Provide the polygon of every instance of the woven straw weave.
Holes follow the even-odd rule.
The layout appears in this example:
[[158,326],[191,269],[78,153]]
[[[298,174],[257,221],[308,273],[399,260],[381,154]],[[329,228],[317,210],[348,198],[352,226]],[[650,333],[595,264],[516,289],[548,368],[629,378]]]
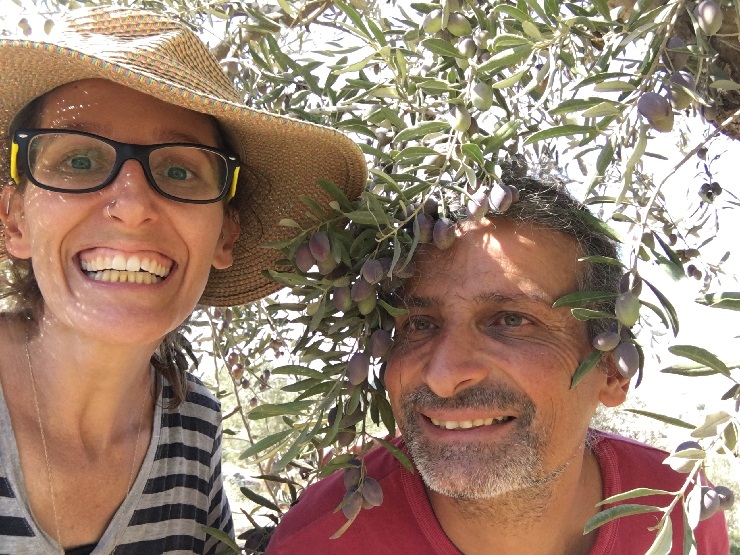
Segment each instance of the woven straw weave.
[[[34,41],[16,38],[0,38],[0,129],[7,131],[14,116],[30,101],[63,84],[83,79],[103,78],[145,93],[164,101],[212,116],[217,119],[243,163],[234,204],[239,211],[242,233],[235,246],[233,267],[225,270],[213,270],[200,303],[216,306],[227,306],[249,302],[276,291],[281,286],[263,277],[263,270],[274,267],[279,252],[263,247],[264,243],[287,238],[291,232],[276,225],[284,217],[308,225],[307,208],[300,200],[301,195],[311,196],[324,206],[332,199],[316,184],[320,178],[337,184],[351,199],[359,196],[365,184],[367,172],[364,158],[358,147],[344,135],[332,129],[248,108],[244,105],[206,46],[184,25],[159,14],[123,8],[95,8],[71,13],[69,21],[58,23],[49,41]],[[4,184],[8,179],[9,146],[7,137],[0,148],[0,178]],[[0,223],[0,261],[7,259],[2,227]]]

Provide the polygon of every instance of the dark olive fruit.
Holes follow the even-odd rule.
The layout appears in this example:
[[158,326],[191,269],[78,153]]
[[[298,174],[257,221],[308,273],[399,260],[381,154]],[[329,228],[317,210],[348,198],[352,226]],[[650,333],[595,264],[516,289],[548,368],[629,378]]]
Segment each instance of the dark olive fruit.
[[329,239],[325,232],[317,231],[310,236],[309,243],[309,248],[312,255],[317,262],[325,262],[331,255],[331,248]]
[[361,276],[352,286],[351,291],[351,301],[358,302],[367,299],[375,295],[375,289],[373,285]]
[[630,291],[623,293],[616,299],[615,308],[616,315],[619,322],[625,326],[630,327],[634,325],[639,319],[640,304],[639,297]]
[[240,386],[244,389],[248,389],[250,386],[250,381],[246,378],[243,377],[240,382]]
[[258,405],[259,401],[257,397],[252,397],[254,398],[251,398],[249,403],[252,408],[256,407]]
[[686,441],[681,443],[675,448],[674,452],[677,453],[684,450],[693,449],[702,449],[701,445],[695,441]]
[[355,432],[348,430],[344,430],[337,433],[337,442],[340,446],[345,447],[349,446],[354,441],[355,437]]
[[327,423],[330,427],[334,425],[337,416],[338,410],[336,406],[335,406],[331,408],[327,414]]
[[295,252],[295,266],[302,272],[307,272],[316,264],[316,260],[312,254],[308,243],[306,242],[298,247]]
[[485,216],[488,210],[488,191],[483,186],[470,196],[467,202],[467,212],[471,219],[480,221]]
[[512,193],[512,204],[516,203],[519,201],[520,197],[520,192],[518,188],[512,185],[508,185],[508,186]]
[[617,369],[622,376],[629,379],[633,377],[637,372],[639,368],[639,354],[635,344],[628,342],[621,342],[612,352],[613,359]]
[[370,353],[373,358],[384,358],[393,345],[393,341],[390,332],[383,329],[379,329],[374,331],[370,337],[369,343],[370,345]]
[[242,379],[244,372],[244,364],[238,363],[233,365],[230,372],[232,377],[235,381],[239,381]]
[[717,117],[718,113],[717,111],[717,107],[713,105],[708,106],[702,106],[700,109],[701,114],[706,121],[714,121]]
[[357,486],[359,483],[362,475],[360,467],[356,466],[351,466],[344,469],[343,481],[344,481],[345,488],[349,489]]
[[[439,204],[436,198],[429,196],[425,200],[422,208],[423,213],[428,216],[432,217],[436,217],[438,214]],[[444,163],[444,156],[443,161]]]
[[357,516],[362,508],[363,498],[362,494],[360,492],[355,490],[356,491],[348,491],[345,497],[346,502],[342,508],[342,511],[345,517],[350,520]]
[[716,486],[714,489],[719,497],[719,509],[723,511],[729,510],[733,506],[735,497],[734,492],[725,486]]
[[708,519],[718,511],[720,507],[720,498],[715,489],[707,486],[702,486],[700,494],[701,498],[700,521]]
[[676,50],[681,50],[686,48],[686,44],[680,37],[674,36],[669,38],[666,45],[667,50],[666,55],[670,63],[671,69],[675,71],[683,69],[687,64],[689,56],[688,52],[684,51],[676,52]]
[[705,35],[712,36],[718,32],[723,22],[723,15],[719,4],[713,0],[703,0],[694,8],[694,15],[699,27]]
[[641,238],[641,243],[646,247],[652,250],[653,249],[655,248],[655,242],[653,234],[650,232],[644,232]]
[[490,32],[485,29],[481,28],[477,28],[474,33],[473,36],[476,45],[480,48],[485,49],[489,40],[490,40],[491,36]]
[[457,49],[460,54],[463,58],[471,58],[475,55],[477,51],[477,47],[474,39],[470,36],[466,36],[460,38],[457,45]]
[[362,495],[371,507],[375,507],[381,505],[383,501],[383,492],[379,483],[373,477],[366,477],[361,489]]
[[378,260],[373,259],[369,259],[362,265],[361,271],[362,277],[371,284],[379,283],[384,276],[384,271],[382,263]]
[[687,71],[675,71],[670,78],[671,85],[669,91],[670,102],[675,109],[682,110],[687,108],[691,103],[693,99],[691,95],[686,90],[695,91],[695,82],[693,76]]
[[433,234],[434,222],[432,218],[423,213],[421,213],[416,217],[416,221],[418,226],[418,239],[419,243],[428,243],[432,242],[433,238]]
[[323,275],[328,275],[332,273],[340,264],[330,255],[325,260],[321,261],[317,261],[317,265],[319,270],[319,273]]
[[698,150],[696,154],[698,159],[702,160],[705,160],[708,152],[708,149],[705,147],[703,147]]
[[455,225],[448,218],[440,218],[435,224],[433,230],[433,242],[437,248],[444,250],[450,247],[454,243],[455,237]]
[[606,331],[599,334],[593,339],[592,344],[595,349],[602,351],[610,351],[616,348],[620,344],[621,339],[619,334],[611,331]]
[[638,111],[647,119],[652,128],[660,132],[667,132],[672,129],[674,117],[670,102],[665,98],[659,94],[654,92],[645,92],[639,97],[637,105]]
[[239,355],[237,352],[233,351],[228,354],[227,361],[228,366],[233,366],[239,362]]
[[354,353],[347,364],[347,373],[350,383],[354,385],[358,385],[364,382],[368,376],[370,364],[370,357],[363,353]]
[[351,309],[352,305],[351,293],[348,285],[343,287],[335,287],[333,291],[332,297],[332,301],[336,309],[342,312],[346,312]]
[[488,196],[488,203],[491,210],[497,212],[503,213],[511,206],[513,199],[513,193],[511,188],[505,185],[494,183],[492,186]]

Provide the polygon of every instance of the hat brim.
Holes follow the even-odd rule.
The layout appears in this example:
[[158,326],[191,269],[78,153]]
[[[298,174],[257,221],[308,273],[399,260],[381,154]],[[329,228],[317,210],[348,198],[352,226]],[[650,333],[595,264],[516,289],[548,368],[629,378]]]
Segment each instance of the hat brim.
[[[144,93],[163,101],[214,117],[228,136],[232,147],[245,165],[239,179],[236,197],[231,202],[240,215],[241,233],[234,248],[234,264],[226,270],[212,270],[200,303],[214,306],[229,306],[251,302],[278,290],[280,285],[264,277],[263,270],[274,267],[280,255],[276,250],[264,247],[266,243],[288,238],[296,231],[277,225],[284,218],[291,218],[303,226],[310,226],[309,208],[301,199],[305,194],[326,207],[332,198],[318,185],[318,180],[327,180],[339,186],[349,198],[356,198],[363,190],[367,174],[366,163],[360,150],[350,139],[333,129],[249,108],[244,105],[189,90],[177,84],[75,49],[30,40],[0,39],[0,101],[3,105],[0,115],[0,127],[6,135],[14,116],[32,100],[64,84],[89,78],[102,78]],[[9,139],[0,146],[0,173],[5,183],[9,178]],[[0,261],[7,259],[3,230],[0,222]]]

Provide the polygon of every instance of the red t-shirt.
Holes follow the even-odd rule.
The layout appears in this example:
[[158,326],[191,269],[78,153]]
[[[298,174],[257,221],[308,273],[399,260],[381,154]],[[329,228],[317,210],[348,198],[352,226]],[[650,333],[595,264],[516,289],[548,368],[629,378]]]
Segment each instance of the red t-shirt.
[[[297,503],[280,522],[265,555],[381,555],[398,553],[405,555],[460,555],[460,551],[448,539],[435,516],[418,473],[410,473],[385,449],[377,448],[366,456],[367,473],[381,484],[384,494],[383,505],[368,510],[363,509],[348,530],[339,539],[329,539],[346,521],[341,511],[334,512],[345,492],[342,472],[338,472],[306,489]],[[601,432],[595,432],[595,438],[591,446],[599,462],[603,481],[604,498],[640,487],[672,491],[679,490],[687,475],[677,473],[662,463],[667,454],[662,451],[628,439]],[[644,555],[655,538],[655,532],[647,529],[657,523],[659,513],[647,513],[614,520],[600,528],[590,555]],[[724,515],[719,511],[714,517],[700,523],[695,532],[699,555],[728,555],[729,543]],[[683,519],[680,504],[672,513],[674,540],[671,554],[682,555]],[[626,502],[665,506],[667,497],[658,498],[644,497]],[[405,442],[400,438],[393,442],[405,450]]]

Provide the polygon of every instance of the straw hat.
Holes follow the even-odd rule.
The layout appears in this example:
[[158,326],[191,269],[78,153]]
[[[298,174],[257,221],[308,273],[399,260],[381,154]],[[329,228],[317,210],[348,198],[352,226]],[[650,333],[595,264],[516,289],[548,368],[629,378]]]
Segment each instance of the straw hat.
[[[276,224],[283,218],[292,218],[300,223],[308,223],[307,207],[299,198],[306,194],[326,206],[331,199],[316,183],[321,178],[338,185],[351,199],[359,196],[366,182],[366,164],[361,151],[350,139],[332,129],[271,114],[246,107],[205,44],[183,24],[161,14],[126,8],[95,8],[72,12],[66,20],[58,23],[48,40],[28,40],[24,38],[0,38],[0,130],[7,134],[12,119],[30,101],[63,84],[89,78],[103,78],[145,93],[163,101],[213,116],[230,138],[231,145],[243,163],[234,204],[240,213],[242,229],[234,250],[234,265],[227,270],[212,270],[201,303],[216,306],[227,306],[249,302],[276,291],[281,286],[263,277],[262,270],[273,267],[280,253],[261,245],[291,236],[289,231]],[[0,184],[9,180],[9,146],[6,138],[0,148]],[[8,258],[0,222],[0,262]]]

